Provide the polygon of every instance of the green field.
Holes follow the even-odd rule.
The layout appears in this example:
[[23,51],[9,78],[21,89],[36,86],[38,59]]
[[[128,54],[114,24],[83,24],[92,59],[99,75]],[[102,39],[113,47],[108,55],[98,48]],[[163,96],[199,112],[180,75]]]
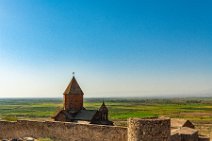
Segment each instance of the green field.
[[[182,118],[189,119],[197,123],[212,123],[212,98],[196,98],[174,99],[153,99],[131,98],[104,98],[105,102],[109,109],[109,115],[111,120],[116,121],[123,121],[130,117],[146,117],[165,116],[177,118]],[[62,106],[62,99],[45,98],[43,99],[0,99],[0,118],[8,120],[25,119],[50,119]],[[95,98],[87,98],[84,103],[84,107],[88,109],[98,109],[101,105],[103,99]]]

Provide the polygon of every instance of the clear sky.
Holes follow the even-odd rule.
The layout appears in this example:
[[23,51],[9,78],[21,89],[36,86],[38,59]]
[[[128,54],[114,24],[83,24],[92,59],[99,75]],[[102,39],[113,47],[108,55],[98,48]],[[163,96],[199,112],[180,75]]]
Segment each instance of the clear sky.
[[212,96],[212,0],[137,0],[68,0],[0,0],[0,97],[61,97],[72,76],[73,71],[86,97],[106,97],[113,96],[118,97],[133,96],[150,97],[155,96],[159,97],[166,96]]

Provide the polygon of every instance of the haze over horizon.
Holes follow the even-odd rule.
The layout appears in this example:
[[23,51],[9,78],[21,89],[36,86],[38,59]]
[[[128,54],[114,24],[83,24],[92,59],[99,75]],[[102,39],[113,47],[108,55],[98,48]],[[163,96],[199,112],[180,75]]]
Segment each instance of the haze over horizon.
[[107,0],[98,1],[98,0],[85,1],[63,0],[64,1],[54,0],[0,0],[0,98],[7,97],[61,97],[72,77],[72,72],[75,72],[76,78],[86,97],[128,97],[132,96],[149,97],[181,97],[212,96],[212,17],[211,0],[206,0],[170,1],[166,0],[162,1],[152,0],[131,1],[119,0],[115,1]]

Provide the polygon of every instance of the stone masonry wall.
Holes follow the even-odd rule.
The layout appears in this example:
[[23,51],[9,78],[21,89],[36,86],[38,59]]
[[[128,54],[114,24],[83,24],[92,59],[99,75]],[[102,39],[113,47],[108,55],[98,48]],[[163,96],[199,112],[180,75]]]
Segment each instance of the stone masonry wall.
[[169,141],[170,137],[170,118],[148,118],[144,119],[136,118],[130,118],[128,121],[128,128],[113,126],[96,125],[86,124],[80,124],[67,122],[47,121],[37,121],[19,120],[16,122],[0,121],[0,139],[7,138],[17,138],[30,136],[31,137],[38,138],[43,137],[43,138],[47,137],[59,141],[59,140],[64,141]]
[[170,119],[168,118],[149,118],[145,119],[135,118],[132,118],[128,119],[128,141],[169,141],[170,135]]
[[123,141],[127,141],[127,128],[122,127],[110,126],[96,125],[80,124],[64,122],[46,121],[45,122],[37,121],[18,120],[17,122],[1,121],[0,122],[0,139],[7,138],[12,138],[25,137],[30,136],[36,138],[45,137],[49,137],[55,140],[70,141]]

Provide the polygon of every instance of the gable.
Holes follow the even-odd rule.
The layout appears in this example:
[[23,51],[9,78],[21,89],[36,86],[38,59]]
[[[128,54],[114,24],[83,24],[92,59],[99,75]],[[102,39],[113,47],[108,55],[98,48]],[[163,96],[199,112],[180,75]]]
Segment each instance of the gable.
[[183,127],[187,127],[194,128],[194,125],[188,120],[184,123]]
[[53,118],[54,120],[59,121],[66,121],[66,117],[63,112],[63,110],[60,110]]
[[171,127],[174,128],[187,127],[194,128],[194,126],[189,120],[181,119],[177,119],[173,118],[172,120],[171,118]]

